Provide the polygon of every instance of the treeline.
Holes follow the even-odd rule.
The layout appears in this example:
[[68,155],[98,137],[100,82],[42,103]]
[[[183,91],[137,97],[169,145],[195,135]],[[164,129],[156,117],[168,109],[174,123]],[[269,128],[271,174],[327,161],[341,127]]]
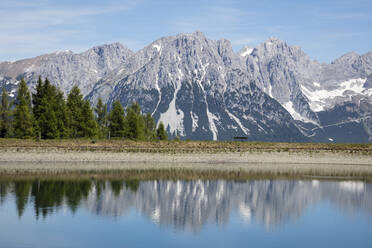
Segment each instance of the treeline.
[[141,109],[138,103],[134,103],[125,110],[119,101],[115,101],[110,112],[107,109],[107,104],[103,104],[102,99],[98,99],[97,105],[93,109],[88,100],[85,100],[78,87],[74,86],[68,95],[66,100],[62,91],[50,83],[48,79],[42,80],[40,76],[36,86],[35,93],[31,94],[23,78],[19,84],[16,100],[10,103],[8,94],[4,87],[2,91],[0,111],[0,137],[4,138],[8,138],[12,137],[24,139],[30,138],[45,139],[82,138],[97,138],[102,139],[119,138],[123,138],[135,140],[167,140],[167,134],[161,122],[157,128],[154,120],[150,113],[142,114]]

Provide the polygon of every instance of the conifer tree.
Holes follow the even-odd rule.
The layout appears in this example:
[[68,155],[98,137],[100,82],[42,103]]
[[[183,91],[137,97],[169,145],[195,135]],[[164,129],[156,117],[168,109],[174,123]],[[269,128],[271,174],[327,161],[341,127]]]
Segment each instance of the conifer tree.
[[42,100],[45,95],[44,88],[44,83],[41,78],[41,76],[39,76],[38,81],[36,86],[36,90],[35,94],[32,95],[33,110],[34,118],[38,120],[41,114],[40,111],[41,113]]
[[141,115],[141,109],[139,104],[137,103],[139,102],[133,102],[131,106],[129,107],[132,109],[136,115]]
[[64,95],[62,91],[58,90],[57,94],[55,98],[55,108],[57,120],[57,128],[59,133],[58,137],[61,138],[66,138],[71,137],[70,121],[70,117],[68,113],[68,110],[66,102]]
[[[40,134],[42,139],[50,139],[58,137],[57,118],[55,111],[55,98],[57,94],[57,89],[50,83],[47,78],[43,84],[41,81],[41,88],[39,93],[37,90],[36,95],[33,95],[34,113],[36,127],[36,131]],[[40,77],[38,82],[37,89],[39,88]]]
[[97,104],[95,108],[96,118],[97,118],[97,122],[99,129],[99,133],[100,138],[104,138],[107,137],[108,129],[108,125],[107,127],[108,121],[107,108],[107,104],[103,104],[102,100],[103,99],[99,98]]
[[158,127],[156,131],[157,135],[157,138],[160,140],[167,140],[168,138],[167,134],[165,130],[164,124],[161,122],[160,122]]
[[5,86],[2,90],[1,102],[0,111],[0,137],[5,138],[10,137],[11,135],[11,130],[12,126],[11,125],[12,119],[11,106],[8,98],[9,96],[5,88]]
[[109,115],[109,126],[110,136],[113,137],[124,137],[125,129],[125,123],[124,110],[120,102],[118,100],[113,103],[112,108]]
[[90,137],[90,138],[94,137],[98,135],[98,128],[97,123],[94,117],[93,111],[90,104],[88,100],[83,100],[82,110],[83,118],[82,127],[83,133],[82,137]]
[[38,135],[39,135],[44,139],[48,139],[59,138],[68,136],[68,122],[66,104],[64,98],[63,93],[53,85],[46,78],[44,83],[40,77],[39,78],[36,88],[36,92],[33,96],[33,110],[35,121],[35,129]]
[[125,137],[135,140],[143,140],[144,138],[144,129],[145,127],[143,117],[138,113],[138,109],[135,108],[137,107],[134,103],[133,105],[127,108],[126,123],[126,130]]
[[33,135],[33,117],[31,109],[31,97],[25,81],[22,79],[19,85],[15,106],[14,115],[14,131],[17,138],[31,138]]
[[80,123],[82,123],[82,110],[81,108],[83,100],[83,96],[80,93],[80,89],[76,86],[74,86],[68,95],[67,100],[67,106],[70,118],[70,122],[71,136],[74,138],[82,137],[82,128]]
[[155,129],[156,127],[155,122],[151,114],[149,113],[148,113],[143,117],[145,128],[145,136],[146,140],[151,140],[155,139],[156,135]]
[[70,117],[70,128],[71,134],[73,138],[86,137],[94,137],[97,133],[97,126],[94,117],[93,112],[88,101],[84,100],[82,95],[78,87],[74,86],[70,92],[67,99],[67,106]]

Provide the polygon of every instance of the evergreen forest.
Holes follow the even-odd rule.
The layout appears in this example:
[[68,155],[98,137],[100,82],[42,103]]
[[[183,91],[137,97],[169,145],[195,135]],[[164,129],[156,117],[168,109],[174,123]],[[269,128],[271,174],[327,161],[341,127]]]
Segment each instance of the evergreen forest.
[[33,94],[29,90],[24,79],[21,80],[18,87],[16,100],[11,101],[8,93],[4,87],[1,94],[0,117],[0,138],[39,139],[73,139],[77,138],[108,139],[153,140],[167,140],[168,138],[163,123],[159,123],[158,128],[150,113],[143,114],[138,103],[134,102],[125,109],[118,100],[114,102],[109,113],[107,104],[103,102],[101,98],[98,99],[96,106],[91,106],[90,102],[84,98],[77,86],[73,87],[66,98],[61,90],[52,84],[47,78],[44,81],[40,76]]

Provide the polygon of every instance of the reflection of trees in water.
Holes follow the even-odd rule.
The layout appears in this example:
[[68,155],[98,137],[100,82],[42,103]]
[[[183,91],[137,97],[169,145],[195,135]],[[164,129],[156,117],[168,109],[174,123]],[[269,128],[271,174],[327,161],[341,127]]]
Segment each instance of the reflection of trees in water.
[[4,202],[7,195],[8,189],[10,185],[10,183],[8,182],[0,182],[0,205],[4,203],[2,202]]
[[[51,214],[65,204],[74,213],[84,200],[85,202],[92,189],[93,184],[97,197],[101,197],[102,193],[106,188],[107,183],[103,181],[92,181],[88,180],[82,181],[81,180],[77,181],[67,180],[69,181],[47,180],[24,180],[26,181],[4,182],[0,182],[0,204],[3,204],[7,195],[11,193],[15,196],[15,200],[17,211],[20,218],[23,214],[27,204],[33,204],[36,218],[41,214],[44,218],[49,214]],[[139,186],[139,181],[135,180],[130,181],[111,181],[109,189],[116,195],[119,195],[124,186],[135,193]]]
[[16,205],[19,217],[20,215],[21,217],[23,213],[26,205],[28,201],[28,198],[31,187],[31,182],[26,181],[22,181],[20,182],[16,182],[14,186],[14,190],[16,197]]
[[44,181],[35,180],[33,181],[17,181],[13,183],[3,182],[0,184],[1,198],[3,201],[7,194],[12,193],[15,197],[16,206],[19,217],[22,216],[25,208],[28,203],[34,205],[35,215],[37,218],[41,213],[44,217],[52,213],[64,203],[69,207],[72,212],[75,212],[80,205],[82,200],[86,199],[91,189],[92,181]]
[[294,220],[300,217],[306,208],[321,201],[329,201],[339,208],[348,212],[363,211],[372,214],[372,185],[361,182],[320,182],[316,181],[280,180],[230,181],[223,180],[201,181],[141,181],[136,180],[126,181],[99,181],[93,180],[81,181],[36,180],[32,181],[0,182],[0,204],[10,194],[14,194],[18,215],[22,215],[27,204],[33,204],[36,218],[40,215],[45,217],[59,209],[63,206],[67,206],[73,214],[80,206],[99,215],[114,216],[124,215],[131,209],[135,209],[158,224],[179,229],[198,231],[209,221],[220,225],[227,223],[232,212],[236,211],[244,221],[254,220],[268,227],[276,226],[290,220]]
[[86,199],[91,189],[92,181],[33,181],[32,187],[31,196],[34,202],[35,213],[37,217],[41,213],[44,217],[51,213],[65,202],[72,212],[75,212],[79,206],[82,200]]

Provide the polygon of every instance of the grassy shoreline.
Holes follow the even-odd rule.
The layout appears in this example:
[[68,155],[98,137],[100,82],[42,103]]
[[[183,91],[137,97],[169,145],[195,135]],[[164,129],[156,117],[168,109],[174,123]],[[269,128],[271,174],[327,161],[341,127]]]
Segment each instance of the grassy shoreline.
[[176,163],[124,162],[55,162],[51,163],[47,162],[0,162],[0,178],[14,177],[21,178],[33,177],[50,178],[76,178],[137,179],[141,180],[158,179],[165,179],[169,180],[182,179],[192,180],[201,179],[227,179],[240,180],[265,178],[308,179],[312,178],[335,179],[340,179],[367,180],[372,181],[372,167],[364,165],[328,164],[290,164],[280,163],[276,164],[254,163]]
[[16,149],[24,150],[47,149],[56,149],[78,151],[99,151],[122,152],[166,153],[185,153],[202,152],[211,153],[234,152],[247,152],[251,151],[278,152],[325,152],[358,153],[365,155],[372,155],[372,144],[339,144],[317,143],[293,143],[259,142],[218,141],[148,141],[114,140],[100,140],[94,141],[85,139],[67,140],[41,140],[39,141],[23,139],[0,139],[0,151]]
[[0,139],[0,177],[24,177],[31,176],[54,177],[82,177],[86,178],[107,177],[146,179],[150,178],[167,179],[179,178],[184,179],[232,179],[241,180],[258,177],[281,178],[342,178],[368,180],[372,180],[372,144],[329,144],[295,143],[234,142],[190,141],[170,141],[142,142],[113,140],[109,141],[73,140],[45,140],[41,141],[9,139]]

